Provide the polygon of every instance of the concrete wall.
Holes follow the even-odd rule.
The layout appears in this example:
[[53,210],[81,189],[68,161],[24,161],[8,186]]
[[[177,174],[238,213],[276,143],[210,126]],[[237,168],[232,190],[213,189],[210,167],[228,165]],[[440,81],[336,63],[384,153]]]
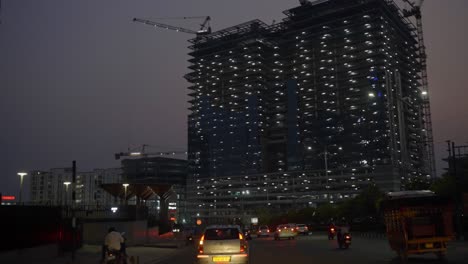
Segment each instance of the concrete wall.
[[83,226],[83,239],[85,244],[103,244],[106,233],[107,234],[109,227],[115,227],[118,232],[125,232],[125,236],[127,239],[127,246],[142,245],[148,243],[148,236],[154,235],[158,235],[157,228],[156,230],[147,228],[147,220],[143,220],[139,221],[115,222],[106,222],[84,223]]
[[58,255],[58,248],[57,244],[51,244],[47,245],[38,246],[33,248],[26,248],[18,250],[13,250],[2,252],[0,250],[0,263],[35,263],[37,262],[46,263],[46,261],[57,257]]

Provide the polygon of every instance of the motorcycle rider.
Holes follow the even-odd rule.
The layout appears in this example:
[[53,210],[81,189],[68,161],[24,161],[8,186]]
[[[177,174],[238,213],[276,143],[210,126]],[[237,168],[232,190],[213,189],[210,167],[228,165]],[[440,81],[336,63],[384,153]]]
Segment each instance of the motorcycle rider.
[[110,227],[108,230],[108,234],[106,235],[104,240],[104,244],[102,248],[102,263],[103,263],[105,259],[105,255],[107,251],[112,251],[121,252],[122,246],[123,242],[124,244],[124,239],[120,233],[116,231],[115,227]]
[[344,236],[343,238],[343,236],[342,229],[340,228],[338,228],[337,233],[337,242],[340,249],[342,246]]

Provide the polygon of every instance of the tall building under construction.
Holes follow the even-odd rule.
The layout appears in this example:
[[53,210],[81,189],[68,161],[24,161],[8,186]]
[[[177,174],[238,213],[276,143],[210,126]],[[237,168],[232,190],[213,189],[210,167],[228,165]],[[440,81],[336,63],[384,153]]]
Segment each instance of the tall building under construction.
[[191,40],[190,65],[186,78],[190,83],[190,113],[188,123],[189,165],[189,201],[192,205],[191,217],[216,220],[254,216],[259,208],[266,207],[280,211],[293,207],[314,206],[321,203],[334,203],[353,197],[370,183],[375,183],[383,190],[392,191],[404,189],[405,184],[416,178],[427,179],[431,177],[432,159],[428,144],[432,144],[427,132],[428,124],[422,109],[428,92],[422,90],[421,55],[416,27],[403,14],[402,10],[392,0],[322,0],[313,2],[302,1],[300,6],[282,12],[287,16],[281,22],[269,26],[258,19],[208,34],[201,34]]

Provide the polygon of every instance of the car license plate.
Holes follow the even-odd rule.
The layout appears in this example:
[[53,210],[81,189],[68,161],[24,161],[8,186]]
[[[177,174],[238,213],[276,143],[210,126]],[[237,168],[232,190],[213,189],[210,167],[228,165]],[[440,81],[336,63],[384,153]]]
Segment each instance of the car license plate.
[[213,262],[230,262],[230,256],[215,256],[212,258]]
[[433,248],[433,243],[426,243],[425,246],[427,248]]

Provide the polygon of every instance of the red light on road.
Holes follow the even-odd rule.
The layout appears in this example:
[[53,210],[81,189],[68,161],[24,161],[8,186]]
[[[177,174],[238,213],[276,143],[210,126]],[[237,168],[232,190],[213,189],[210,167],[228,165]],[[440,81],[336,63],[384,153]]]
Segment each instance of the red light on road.
[[2,200],[7,201],[11,201],[16,199],[16,197],[14,196],[2,196]]

